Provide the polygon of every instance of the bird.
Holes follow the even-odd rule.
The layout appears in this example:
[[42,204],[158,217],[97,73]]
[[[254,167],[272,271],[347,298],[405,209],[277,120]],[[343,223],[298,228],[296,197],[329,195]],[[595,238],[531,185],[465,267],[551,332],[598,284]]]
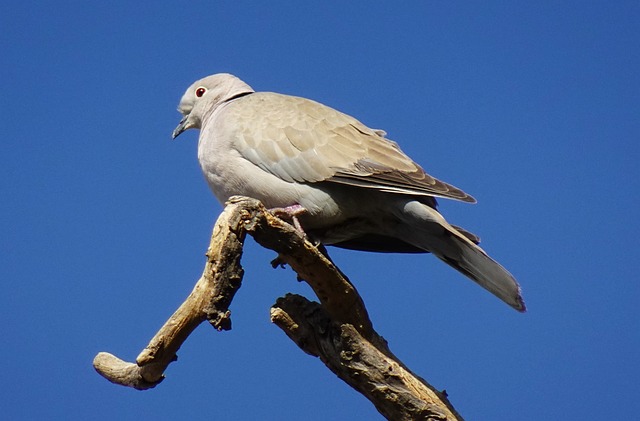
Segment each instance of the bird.
[[370,252],[430,253],[472,280],[520,312],[526,311],[520,287],[512,275],[478,246],[479,238],[470,232],[447,222],[438,210],[437,197],[472,203],[477,200],[460,189],[429,175],[380,130],[369,128],[355,118],[311,99],[270,92],[257,92],[239,78],[227,73],[219,73],[197,80],[186,90],[178,105],[182,118],[172,134],[173,140],[188,129],[199,129],[198,160],[206,180],[215,197],[223,204],[233,195],[248,196],[259,200],[268,208],[290,215],[307,236],[320,244]]

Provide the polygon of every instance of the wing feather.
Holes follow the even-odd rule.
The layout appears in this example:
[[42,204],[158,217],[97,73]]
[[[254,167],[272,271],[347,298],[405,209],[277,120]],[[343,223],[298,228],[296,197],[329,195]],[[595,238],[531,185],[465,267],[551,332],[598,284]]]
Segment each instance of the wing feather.
[[234,131],[235,146],[241,155],[264,170],[290,182],[331,182],[376,189],[399,194],[437,196],[475,203],[473,198],[461,190],[429,175],[403,152],[395,142],[385,138],[383,131],[370,129],[354,118],[311,100],[266,92],[260,92],[238,98],[228,104],[224,115],[226,129]]

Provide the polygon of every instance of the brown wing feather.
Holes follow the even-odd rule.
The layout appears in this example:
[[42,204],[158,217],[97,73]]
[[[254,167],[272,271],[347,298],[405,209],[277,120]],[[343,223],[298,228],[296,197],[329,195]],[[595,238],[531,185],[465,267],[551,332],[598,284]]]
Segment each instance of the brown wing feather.
[[429,175],[403,152],[396,143],[384,137],[384,132],[368,128],[354,118],[314,101],[302,98],[264,92],[244,96],[232,101],[227,108],[225,116],[233,133],[238,151],[246,158],[266,171],[290,182],[306,182],[310,183],[324,181],[375,189],[400,194],[437,196],[475,203],[473,198],[459,189]]

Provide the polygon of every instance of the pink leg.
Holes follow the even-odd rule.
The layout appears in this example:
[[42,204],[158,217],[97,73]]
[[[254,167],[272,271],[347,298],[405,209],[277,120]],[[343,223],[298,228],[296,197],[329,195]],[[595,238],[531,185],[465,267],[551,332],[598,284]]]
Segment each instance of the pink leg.
[[283,208],[273,208],[268,210],[276,216],[283,219],[290,219],[296,229],[302,233],[304,233],[304,230],[301,225],[297,217],[307,212],[305,208],[298,204],[294,204]]

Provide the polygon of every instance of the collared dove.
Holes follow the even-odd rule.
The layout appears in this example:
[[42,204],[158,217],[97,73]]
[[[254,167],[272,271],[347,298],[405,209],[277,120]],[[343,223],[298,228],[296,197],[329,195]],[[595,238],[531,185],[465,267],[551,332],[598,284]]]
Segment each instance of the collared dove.
[[190,86],[181,99],[178,110],[184,116],[173,133],[173,139],[189,128],[200,129],[198,159],[209,186],[219,201],[224,204],[233,194],[256,198],[269,208],[289,211],[309,237],[324,244],[358,250],[388,252],[430,252],[519,311],[526,311],[518,284],[512,275],[477,246],[478,239],[471,233],[449,224],[437,210],[436,196],[472,203],[476,200],[456,187],[431,177],[380,130],[371,129],[352,117],[309,99],[268,92],[256,92],[247,84],[231,74],[216,74],[199,80]]

